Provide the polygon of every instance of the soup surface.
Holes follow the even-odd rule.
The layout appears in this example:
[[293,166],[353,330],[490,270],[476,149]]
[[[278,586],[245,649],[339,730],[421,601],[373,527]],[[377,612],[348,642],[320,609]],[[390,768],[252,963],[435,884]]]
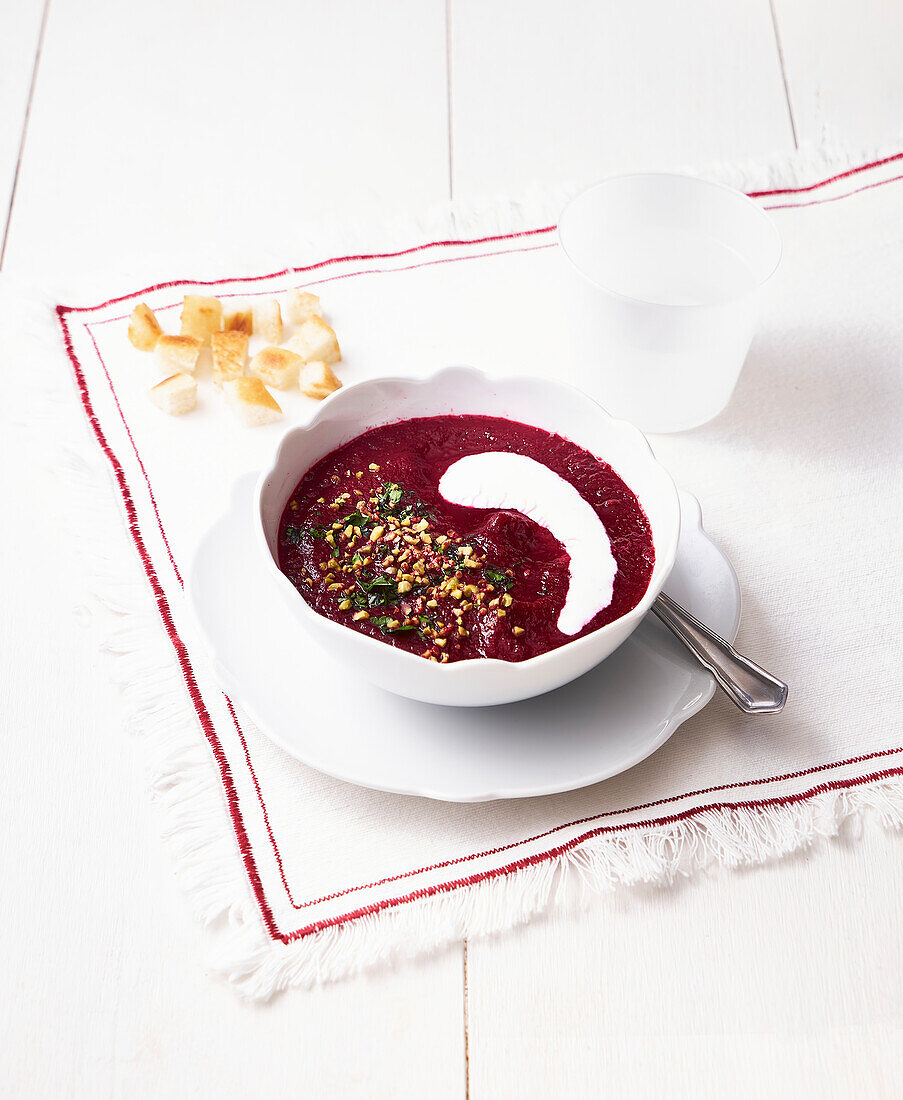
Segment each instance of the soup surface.
[[522,662],[599,628],[633,609],[647,590],[655,559],[650,524],[635,495],[608,464],[565,438],[525,424],[496,417],[451,415],[402,421],[365,432],[323,458],[299,481],[282,514],[278,536],[280,568],[318,614],[440,664],[481,657]]

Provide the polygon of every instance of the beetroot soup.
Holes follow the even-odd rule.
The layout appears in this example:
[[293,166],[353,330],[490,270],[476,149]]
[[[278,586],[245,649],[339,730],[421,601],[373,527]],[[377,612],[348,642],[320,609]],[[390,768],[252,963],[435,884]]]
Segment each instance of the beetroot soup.
[[439,663],[486,657],[521,662],[602,627],[633,609],[647,590],[655,559],[650,524],[635,495],[606,463],[568,440],[535,427],[497,417],[452,415],[408,420],[367,431],[320,460],[298,483],[282,515],[278,534],[279,566],[314,610],[347,627]]

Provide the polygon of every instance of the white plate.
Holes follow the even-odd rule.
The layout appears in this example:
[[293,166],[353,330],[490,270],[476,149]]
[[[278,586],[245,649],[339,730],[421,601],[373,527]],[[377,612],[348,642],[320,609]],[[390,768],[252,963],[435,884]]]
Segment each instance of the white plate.
[[[222,684],[267,735],[290,754],[318,770],[365,787],[458,802],[545,795],[586,786],[625,771],[654,752],[713,696],[714,681],[650,614],[619,649],[589,673],[554,692],[519,703],[485,708],[450,708],[415,702],[374,687],[318,650],[312,639],[300,650],[297,624],[279,589],[260,567],[251,524],[254,477],[245,477],[235,485],[229,510],[203,538],[194,560],[188,591],[194,616],[209,647]],[[703,531],[699,504],[694,496],[681,492],[682,526],[678,556],[664,591],[731,642],[736,636],[740,615],[740,588],[730,563]]]

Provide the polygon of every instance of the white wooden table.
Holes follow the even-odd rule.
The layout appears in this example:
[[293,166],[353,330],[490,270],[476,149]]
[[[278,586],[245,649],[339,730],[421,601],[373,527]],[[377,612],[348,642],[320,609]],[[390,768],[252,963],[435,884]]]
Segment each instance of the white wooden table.
[[[0,544],[5,606],[0,624],[0,710],[4,725],[0,1028],[3,1095],[61,1097],[401,1097],[900,1096],[903,1061],[903,943],[898,928],[903,885],[900,842],[875,826],[767,868],[611,895],[579,917],[551,916],[503,937],[457,946],[425,960],[254,1008],[203,974],[200,936],[175,885],[155,811],[145,795],[140,746],[123,734],[120,703],[96,654],[94,633],[69,611],[85,602],[80,570],[69,563],[69,534],[53,527],[57,479],[43,467],[42,427],[15,375],[32,365],[5,363],[0,514],[16,521]],[[290,252],[295,225],[324,216],[381,216],[457,197],[521,192],[532,182],[591,177],[633,166],[664,166],[779,155],[808,142],[858,151],[903,140],[903,6],[891,0],[808,3],[804,0],[663,0],[541,3],[536,0],[271,0],[257,8],[230,0],[163,0],[151,7],[83,0],[6,0],[0,10],[0,228],[6,272],[76,287],[87,270],[146,268],[145,258],[263,250]],[[47,912],[34,912],[37,896],[59,899]]]

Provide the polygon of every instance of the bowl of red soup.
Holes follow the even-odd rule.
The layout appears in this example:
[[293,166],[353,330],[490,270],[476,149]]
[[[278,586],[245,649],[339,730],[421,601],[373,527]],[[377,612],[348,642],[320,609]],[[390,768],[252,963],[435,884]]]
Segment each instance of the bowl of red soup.
[[637,626],[664,585],[676,555],[680,523],[677,489],[637,428],[613,417],[580,390],[545,378],[491,376],[469,367],[448,367],[427,378],[379,378],[344,389],[324,403],[310,423],[287,431],[257,486],[254,517],[265,567],[290,603],[307,638],[299,637],[299,677],[303,677],[303,646],[317,643],[346,667],[348,677],[362,677],[400,695],[437,704],[467,706],[503,704],[545,693],[582,675],[612,653]]

